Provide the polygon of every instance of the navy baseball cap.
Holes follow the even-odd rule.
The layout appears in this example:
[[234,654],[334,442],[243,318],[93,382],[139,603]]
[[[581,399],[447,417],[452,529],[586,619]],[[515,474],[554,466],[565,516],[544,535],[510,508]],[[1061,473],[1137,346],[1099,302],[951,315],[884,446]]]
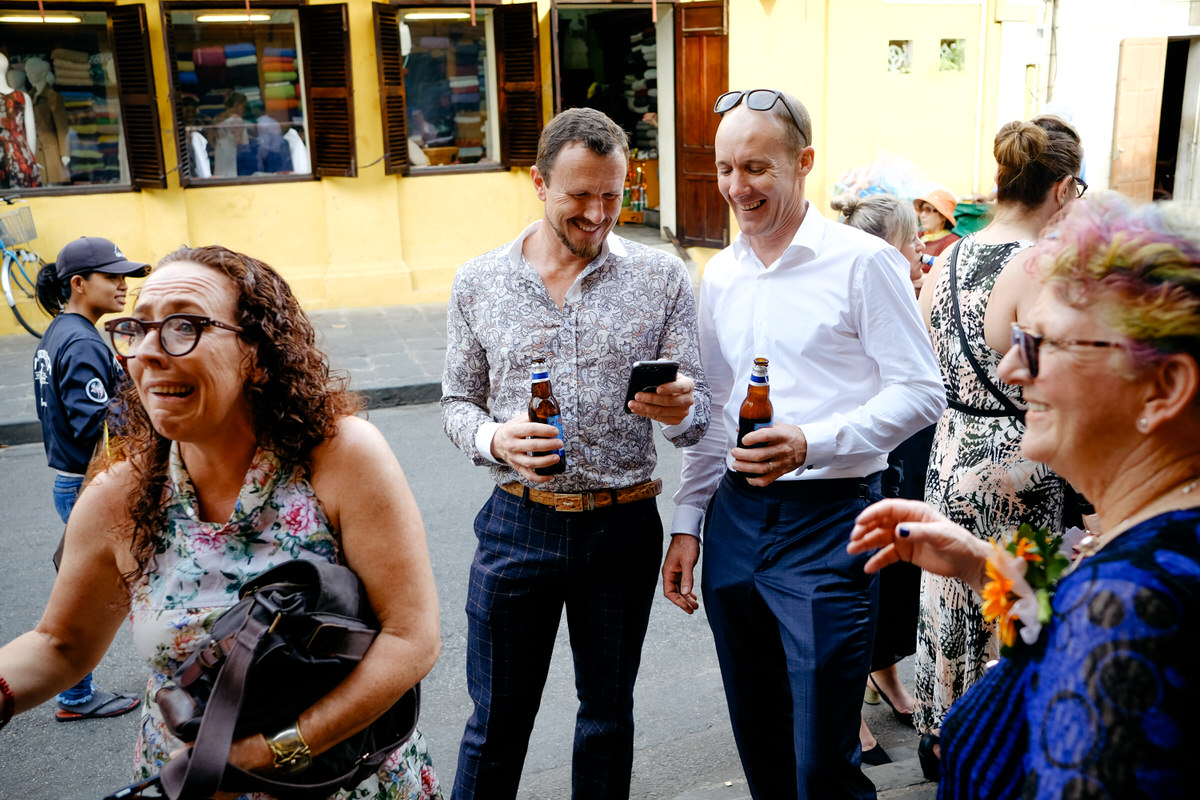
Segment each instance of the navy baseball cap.
[[56,262],[56,271],[60,281],[76,274],[96,271],[104,273],[140,277],[146,274],[149,268],[148,264],[130,261],[112,241],[101,237],[80,237],[62,248]]

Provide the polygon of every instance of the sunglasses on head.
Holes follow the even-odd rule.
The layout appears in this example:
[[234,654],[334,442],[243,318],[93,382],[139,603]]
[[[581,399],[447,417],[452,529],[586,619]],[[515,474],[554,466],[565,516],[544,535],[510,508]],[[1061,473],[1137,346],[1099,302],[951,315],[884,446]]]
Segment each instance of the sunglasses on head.
[[747,107],[756,111],[771,111],[777,102],[782,101],[788,113],[804,141],[805,146],[811,144],[798,115],[788,100],[780,91],[765,89],[734,91],[726,92],[718,97],[714,105],[714,112],[721,116],[731,110],[744,100]]

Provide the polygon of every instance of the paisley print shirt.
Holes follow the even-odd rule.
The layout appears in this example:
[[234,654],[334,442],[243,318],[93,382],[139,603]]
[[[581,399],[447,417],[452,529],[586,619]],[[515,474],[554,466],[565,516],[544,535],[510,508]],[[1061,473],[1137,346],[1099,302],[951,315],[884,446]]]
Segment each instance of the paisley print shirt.
[[[131,616],[134,644],[153,670],[146,692],[135,766],[139,780],[157,773],[172,751],[183,745],[169,733],[154,698],[156,693],[205,636],[215,619],[236,602],[242,585],[283,562],[298,559],[342,563],[340,541],[313,490],[303,467],[283,463],[270,451],[258,450],[245,477],[234,511],[226,523],[201,521],[198,498],[176,444],[172,444],[169,464],[171,495],[167,500],[166,527],[150,569],[133,591]],[[419,732],[387,759],[378,772],[357,787],[334,796],[346,800],[423,800],[442,796],[423,738]]]
[[530,368],[534,357],[546,357],[554,394],[562,412],[567,470],[539,488],[560,492],[631,486],[650,479],[656,464],[652,420],[625,412],[625,397],[629,373],[635,361],[665,358],[679,361],[680,371],[695,380],[695,402],[689,422],[663,430],[676,447],[697,443],[709,424],[710,394],[699,360],[696,307],[687,272],[679,258],[610,234],[600,255],[577,278],[560,310],[534,268],[523,256],[522,244],[541,222],[527,228],[517,240],[467,262],[456,272],[448,312],[448,336],[442,403],[444,429],[453,442],[479,465],[491,465],[492,477],[500,485],[520,478],[508,465],[492,464],[477,451],[475,436],[484,422],[504,422],[527,410],[530,397]]

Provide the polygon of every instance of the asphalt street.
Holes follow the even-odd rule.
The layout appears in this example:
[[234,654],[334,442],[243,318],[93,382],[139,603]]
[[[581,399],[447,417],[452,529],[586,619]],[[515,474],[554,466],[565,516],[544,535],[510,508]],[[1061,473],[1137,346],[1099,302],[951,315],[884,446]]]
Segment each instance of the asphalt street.
[[[712,640],[702,611],[689,617],[658,595],[653,611],[636,692],[636,735],[632,797],[677,800],[732,800],[749,797],[731,734]],[[475,467],[442,434],[438,407],[433,404],[371,411],[370,419],[383,431],[402,464],[421,509],[440,597],[443,640],[442,657],[424,682],[421,724],[448,799],[462,729],[471,709],[465,686],[466,619],[464,609],[468,571],[475,545],[471,522],[492,486],[486,470]],[[0,736],[0,798],[28,800],[96,800],[129,782],[132,751],[137,735],[137,713],[111,720],[55,723],[49,704],[16,718]],[[0,643],[31,627],[39,617],[55,576],[49,559],[62,531],[51,502],[52,472],[47,469],[40,443],[0,448],[0,482],[5,506],[0,538]],[[560,627],[554,658],[524,768],[520,796],[532,800],[561,800],[570,797],[570,759],[576,698],[565,624]],[[147,669],[135,654],[126,624],[96,672],[98,684],[111,690],[141,694]],[[892,721],[885,706],[864,706],[869,724],[895,759],[912,758],[917,735]],[[658,503],[665,522],[669,521],[672,495],[678,483],[679,453],[659,436],[659,469],[666,490]],[[880,797],[933,797],[932,787],[911,779],[912,768],[897,770],[882,766],[892,787]],[[902,673],[911,678],[911,666],[902,665]]]

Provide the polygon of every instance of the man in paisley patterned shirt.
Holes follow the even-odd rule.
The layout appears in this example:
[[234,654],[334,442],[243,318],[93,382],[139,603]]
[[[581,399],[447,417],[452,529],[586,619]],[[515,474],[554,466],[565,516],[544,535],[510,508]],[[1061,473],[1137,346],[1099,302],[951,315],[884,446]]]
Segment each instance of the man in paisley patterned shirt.
[[[652,419],[676,447],[696,444],[708,426],[710,396],[699,362],[695,303],[685,267],[678,258],[610,234],[620,212],[629,149],[623,131],[604,114],[591,109],[571,109],[557,116],[544,129],[531,179],[546,212],[514,241],[465,263],[456,274],[448,312],[448,339],[442,402],[445,433],[479,466],[488,466],[497,485],[475,521],[477,546],[467,599],[468,629],[467,679],[474,707],[461,743],[453,798],[515,798],[563,607],[567,616],[580,704],[574,737],[573,798],[628,798],[633,744],[633,690],[662,554],[663,532],[655,501],[662,481],[651,480],[656,461]],[[562,416],[563,438],[553,426],[528,421],[531,362],[545,356]],[[679,378],[625,404],[626,383],[635,361],[656,359],[679,361]],[[566,451],[566,471],[552,477],[534,471],[558,462],[557,449]]]

